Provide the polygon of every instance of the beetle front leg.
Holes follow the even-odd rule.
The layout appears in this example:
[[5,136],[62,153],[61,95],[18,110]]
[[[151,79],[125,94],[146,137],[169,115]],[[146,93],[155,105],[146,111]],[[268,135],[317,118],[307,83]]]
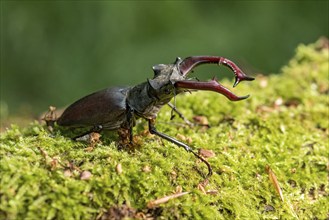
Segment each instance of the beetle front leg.
[[128,126],[129,136],[129,140],[130,144],[133,144],[133,127],[135,124],[134,110],[130,107],[128,106],[127,116]]
[[187,119],[181,112],[177,110],[176,106],[170,103],[170,102],[166,104],[168,104],[168,105],[172,110],[173,111],[177,113],[180,118],[184,120],[184,121],[188,126],[192,127],[195,125]]
[[120,140],[119,144],[125,146],[128,145],[133,145],[133,128],[135,124],[135,120],[134,111],[131,107],[127,106],[126,119],[127,120],[122,127],[118,129],[118,133]]
[[168,141],[173,143],[180,147],[182,147],[187,151],[192,153],[193,154],[203,162],[207,165],[208,171],[206,178],[210,177],[212,174],[212,170],[211,166],[206,160],[196,153],[187,145],[165,134],[158,131],[157,130],[155,127],[155,121],[154,119],[150,119],[149,121],[148,119],[149,125],[149,129],[150,133],[158,136],[167,140]]

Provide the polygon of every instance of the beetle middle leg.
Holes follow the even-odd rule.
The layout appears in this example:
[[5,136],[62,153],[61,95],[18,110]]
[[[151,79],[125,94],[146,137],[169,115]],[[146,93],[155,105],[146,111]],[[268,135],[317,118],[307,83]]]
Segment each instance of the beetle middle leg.
[[134,143],[133,144],[133,139],[132,128],[120,127],[117,131],[119,138],[119,148],[123,148],[128,146],[132,146]]
[[168,141],[173,143],[180,147],[182,147],[187,151],[192,153],[193,154],[203,162],[207,165],[208,171],[206,178],[210,177],[212,174],[212,169],[210,164],[203,158],[192,150],[189,146],[184,143],[177,140],[165,134],[158,131],[157,130],[155,127],[155,121],[154,119],[150,119],[149,121],[148,119],[149,125],[149,129],[150,133],[158,136],[167,140]]
[[135,126],[136,122],[135,116],[134,114],[134,110],[127,104],[126,109],[127,107],[126,118],[126,123],[118,129],[118,133],[120,141],[119,140],[120,145],[126,146],[127,145],[133,145],[133,127]]

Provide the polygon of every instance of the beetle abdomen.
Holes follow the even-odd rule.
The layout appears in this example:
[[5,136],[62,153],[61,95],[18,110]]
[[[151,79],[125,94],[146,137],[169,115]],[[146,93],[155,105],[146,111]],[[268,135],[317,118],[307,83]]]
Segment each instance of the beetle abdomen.
[[126,122],[126,98],[129,87],[113,87],[115,88],[110,88],[99,91],[84,97],[80,99],[68,107],[63,113],[57,121],[58,125],[65,126],[80,127],[93,126],[97,126],[101,125],[105,129],[116,129],[120,127],[122,123]]

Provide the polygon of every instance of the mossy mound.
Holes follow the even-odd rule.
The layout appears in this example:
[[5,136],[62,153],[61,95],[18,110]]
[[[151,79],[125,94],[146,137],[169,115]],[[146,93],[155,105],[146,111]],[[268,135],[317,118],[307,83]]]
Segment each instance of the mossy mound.
[[[177,100],[177,106],[187,118],[202,116],[209,122],[210,128],[204,126],[190,127],[178,125],[183,122],[178,118],[170,121],[170,108],[164,107],[157,120],[158,130],[189,143],[195,149],[201,148],[213,151],[214,156],[207,159],[215,171],[208,184],[200,185],[207,171],[206,166],[181,148],[147,133],[147,124],[142,120],[135,129],[139,146],[129,150],[119,150],[113,140],[103,133],[102,141],[92,148],[86,144],[75,142],[62,135],[63,131],[56,129],[52,135],[47,131],[46,126],[36,122],[23,129],[14,125],[1,134],[0,161],[1,178],[0,199],[0,219],[106,219],[127,217],[134,218],[144,218],[149,217],[167,219],[268,219],[324,219],[329,217],[328,159],[329,155],[329,63],[328,42],[323,39],[311,45],[298,47],[295,57],[282,70],[281,74],[268,76],[257,76],[255,81],[241,83],[236,90],[241,94],[252,94],[249,99],[239,102],[229,102],[225,97],[209,92],[201,92],[179,96]],[[183,196],[153,207],[147,205],[151,201],[178,192],[190,192]],[[269,165],[275,174],[282,189],[283,202],[264,168]]]

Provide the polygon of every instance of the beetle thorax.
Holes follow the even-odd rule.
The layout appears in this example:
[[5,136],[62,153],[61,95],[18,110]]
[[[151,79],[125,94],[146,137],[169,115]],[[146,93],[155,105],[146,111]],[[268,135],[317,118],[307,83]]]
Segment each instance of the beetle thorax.
[[185,78],[179,71],[176,64],[170,64],[166,65],[164,64],[160,64],[153,67],[154,73],[154,79],[148,79],[148,81],[132,88],[129,92],[127,100],[129,106],[138,116],[143,117],[149,119],[156,118],[157,114],[163,105],[167,104],[171,99],[179,93],[179,92],[173,84],[177,81],[184,80]]

